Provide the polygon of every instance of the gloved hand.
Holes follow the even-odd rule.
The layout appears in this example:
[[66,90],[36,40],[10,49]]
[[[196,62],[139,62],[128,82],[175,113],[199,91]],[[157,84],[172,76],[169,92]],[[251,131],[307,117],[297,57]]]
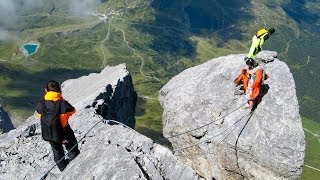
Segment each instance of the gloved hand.
[[247,57],[245,57],[244,60],[246,62],[250,59]]

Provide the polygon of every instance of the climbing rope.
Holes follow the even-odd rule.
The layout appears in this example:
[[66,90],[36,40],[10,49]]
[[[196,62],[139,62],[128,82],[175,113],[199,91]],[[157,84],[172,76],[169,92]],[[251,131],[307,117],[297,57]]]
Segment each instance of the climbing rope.
[[[174,152],[178,152],[183,150],[186,149],[193,147],[198,145],[209,141],[210,140],[215,139],[213,138],[217,137],[222,134],[229,130],[231,127],[238,123],[246,116],[250,115],[252,113],[250,110],[249,114],[247,114],[243,115],[240,119],[236,121],[231,125],[228,127],[223,131],[209,138],[202,141],[200,141],[196,143],[183,147],[178,148],[174,150]],[[233,128],[231,132],[234,130]],[[227,138],[222,139],[224,140]]]
[[194,131],[202,128],[207,126],[220,120],[230,115],[245,105],[248,102],[246,102],[244,103],[229,113],[228,113],[225,115],[215,120],[203,125],[197,127],[192,129],[190,129],[186,131],[176,134],[171,136],[158,139],[157,141],[161,141],[162,140],[174,138],[180,136]]
[[[115,120],[106,120],[102,118],[101,119],[101,120],[95,123],[84,135],[66,154],[57,162],[49,169],[48,169],[40,179],[40,180],[44,180],[53,169],[72,151],[78,144],[82,142],[89,132],[100,123],[103,122],[103,123],[107,123],[111,122],[119,124],[133,131],[137,132],[137,131],[126,125],[122,123]],[[195,128],[170,136],[166,138],[161,138],[154,141],[159,141],[163,140],[177,137],[191,132],[207,126],[215,122],[224,118],[233,113],[239,109],[247,103],[245,103],[235,109],[229,113],[219,118],[214,121],[211,121],[211,122]],[[175,150],[175,152],[191,147],[199,144],[203,143],[202,140],[201,142],[194,145],[178,149]],[[237,122],[232,125],[232,126],[238,122],[237,120]],[[227,128],[228,130],[231,126]],[[226,130],[224,132],[220,133],[221,134],[225,132]],[[242,116],[241,120],[243,118]],[[206,140],[207,141],[211,139]],[[218,136],[219,134],[218,135],[215,136]]]
[[96,122],[84,135],[69,151],[57,162],[48,170],[47,170],[44,174],[40,179],[40,180],[44,180],[54,167],[58,164],[63,160],[64,160],[67,155],[81,142],[83,141],[83,140],[90,131],[97,125],[102,122],[104,121],[99,120],[101,121]]
[[[248,112],[250,113],[241,117],[244,118],[245,116],[249,116],[249,117],[246,122],[244,128],[250,119],[253,113],[253,111],[250,111],[252,112]],[[232,127],[234,128],[227,134],[227,137],[226,135],[224,139],[223,139],[218,143],[216,144],[218,145],[222,143],[231,133],[236,127]],[[238,137],[238,139],[240,135],[241,135],[241,131]]]
[[95,123],[84,135],[68,152],[57,162],[49,169],[48,169],[40,179],[40,180],[44,180],[47,176],[54,168],[58,164],[63,160],[64,160],[67,155],[80,143],[81,143],[90,131],[100,123],[101,123],[101,122],[105,124],[111,122],[119,124],[131,130],[135,131],[135,130],[128,126],[122,123],[115,120],[106,120],[102,118],[101,119],[101,120]]
[[237,138],[235,145],[235,153],[237,161],[237,166],[239,170],[240,175],[243,177],[244,177],[241,171],[241,169],[239,163],[238,150],[237,146],[240,139],[240,137],[245,128],[249,122],[253,114],[253,111],[251,111],[248,118],[246,122],[242,128]]

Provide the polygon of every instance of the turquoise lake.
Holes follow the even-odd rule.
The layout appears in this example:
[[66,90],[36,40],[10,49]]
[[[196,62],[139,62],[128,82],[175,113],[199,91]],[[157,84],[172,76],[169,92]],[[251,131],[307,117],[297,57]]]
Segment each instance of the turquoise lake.
[[33,54],[36,53],[38,48],[39,48],[39,44],[32,43],[29,43],[25,44],[22,46],[24,50],[24,53],[28,56]]

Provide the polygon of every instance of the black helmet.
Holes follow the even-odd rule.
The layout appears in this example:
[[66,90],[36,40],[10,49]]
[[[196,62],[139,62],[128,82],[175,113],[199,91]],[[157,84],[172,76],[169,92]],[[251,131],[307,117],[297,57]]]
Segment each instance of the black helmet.
[[254,60],[251,58],[247,58],[246,63],[248,66],[253,66],[254,64]]
[[270,28],[268,31],[270,35],[274,33],[275,33],[275,29],[274,28]]

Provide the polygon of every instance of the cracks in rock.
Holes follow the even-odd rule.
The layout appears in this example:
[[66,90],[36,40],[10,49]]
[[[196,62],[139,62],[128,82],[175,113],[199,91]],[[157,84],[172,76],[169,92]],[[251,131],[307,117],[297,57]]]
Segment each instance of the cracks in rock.
[[251,118],[253,114],[253,112],[251,112],[250,115],[247,120],[245,124],[242,128],[237,138],[235,145],[235,153],[237,162],[237,166],[239,171],[239,173],[236,173],[235,171],[235,173],[240,175],[242,178],[243,179],[246,177],[242,174],[241,169],[239,165],[239,159],[237,146],[241,135],[247,125]]
[[[143,168],[144,164],[142,159],[141,161],[141,156],[144,155],[145,155],[141,149],[140,145],[136,150],[132,145],[133,143],[132,141],[130,144],[125,147],[124,146],[125,150],[130,154],[134,154],[132,153],[137,150],[142,153],[143,154],[137,155],[138,156],[133,155],[133,158],[136,163],[141,171],[143,175],[147,180],[151,180],[152,179],[149,175],[147,171]],[[122,145],[117,144],[118,147]],[[152,162],[148,157],[147,158]],[[139,150],[140,147],[140,151]]]
[[179,180],[183,174],[184,170],[185,172],[186,167],[187,166],[185,166],[178,177],[177,180]]
[[234,173],[241,176],[241,179],[245,179],[245,178],[241,172],[240,173],[234,170],[231,170],[227,168],[224,168],[224,170],[229,172]]
[[48,153],[44,155],[39,159],[42,160],[50,155],[48,154],[50,153]]
[[138,166],[146,179],[151,180],[150,176],[148,174],[143,168],[139,161],[139,157],[137,157],[133,159],[135,160],[135,161]]

